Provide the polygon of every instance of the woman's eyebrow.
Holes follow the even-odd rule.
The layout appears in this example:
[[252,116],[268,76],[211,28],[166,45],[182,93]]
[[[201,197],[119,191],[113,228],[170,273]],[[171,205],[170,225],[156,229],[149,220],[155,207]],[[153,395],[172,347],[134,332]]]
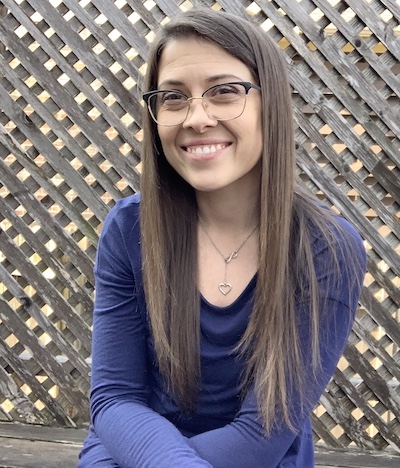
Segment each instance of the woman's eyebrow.
[[184,84],[183,82],[178,80],[168,79],[169,80],[165,80],[158,84],[158,87],[165,86],[165,85],[172,86],[184,86]]
[[206,81],[211,83],[217,81],[224,79],[239,81],[243,81],[243,79],[242,78],[232,74],[217,74],[219,75],[214,75],[206,79]]
[[[232,74],[217,74],[219,75],[214,75],[207,78],[204,80],[208,83],[212,83],[224,79],[239,81],[243,81],[243,79],[242,78]],[[183,86],[186,84],[185,83],[179,80],[171,79],[167,79],[158,84],[158,87],[165,86]]]

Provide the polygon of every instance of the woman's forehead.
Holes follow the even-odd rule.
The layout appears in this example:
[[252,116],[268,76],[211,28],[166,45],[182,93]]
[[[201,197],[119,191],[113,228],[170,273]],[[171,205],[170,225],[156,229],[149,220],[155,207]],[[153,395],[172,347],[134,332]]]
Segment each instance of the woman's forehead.
[[211,81],[212,77],[225,76],[230,76],[234,79],[244,80],[248,80],[252,78],[249,68],[241,61],[229,53],[220,46],[212,42],[199,38],[190,37],[170,40],[165,46],[161,53],[158,70],[158,83],[179,81],[196,80]]

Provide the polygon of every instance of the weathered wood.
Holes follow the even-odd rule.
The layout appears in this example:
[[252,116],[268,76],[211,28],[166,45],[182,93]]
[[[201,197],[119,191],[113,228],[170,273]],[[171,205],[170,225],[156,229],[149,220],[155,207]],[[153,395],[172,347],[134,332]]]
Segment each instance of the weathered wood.
[[[133,166],[129,166],[125,158],[117,157],[119,151],[117,146],[101,132],[97,125],[81,110],[74,100],[74,96],[66,92],[57,80],[47,73],[46,69],[42,67],[33,54],[19,42],[8,42],[9,35],[5,27],[5,23],[0,23],[0,39],[26,66],[42,85],[43,89],[47,89],[52,93],[52,97],[58,104],[60,109],[64,109],[67,114],[71,117],[81,130],[87,137],[101,152],[107,156],[117,170],[126,177],[128,181],[132,183],[134,189],[138,187],[138,175]],[[104,109],[104,104],[100,103],[95,93],[90,90],[90,99],[96,102],[100,109]],[[4,2],[8,8],[15,5],[13,1],[5,0]]]
[[400,382],[400,368],[397,363],[393,358],[383,347],[379,345],[377,341],[365,328],[357,319],[354,325],[353,331],[357,336],[360,339],[366,344],[376,357],[380,359],[395,379]]
[[120,31],[128,42],[130,46],[137,50],[142,57],[146,60],[147,59],[148,43],[142,35],[140,31],[137,31],[136,25],[131,23],[125,15],[117,7],[106,0],[92,0],[92,2],[98,9],[102,13],[110,18],[111,23],[114,23],[114,27]]
[[[3,128],[0,128],[0,143],[9,150],[12,154],[16,156],[23,166],[30,170],[32,177],[38,182],[38,186],[44,188],[54,201],[60,204],[64,211],[70,218],[93,243],[97,243],[98,237],[95,231],[86,220],[82,217],[80,212],[74,208],[58,190],[48,180],[46,173],[32,161],[32,159],[23,150],[10,136]],[[7,183],[14,177],[15,184],[9,186],[14,187],[20,185],[22,189],[18,191],[14,190],[15,195],[22,195],[23,191],[26,190],[22,182],[18,181],[14,174],[8,170],[6,165],[1,161],[2,167],[2,179],[3,183]],[[50,218],[46,211],[45,217]],[[34,199],[32,196],[32,203],[34,203]]]
[[17,106],[4,89],[0,85],[0,98],[3,110],[18,126],[27,138],[34,143],[35,147],[51,161],[54,169],[67,180],[69,185],[78,193],[82,193],[82,199],[88,207],[96,208],[95,213],[103,216],[99,219],[104,219],[107,213],[107,209],[103,204],[100,197],[88,186],[80,175],[75,171],[71,171],[71,167],[69,163],[62,158],[57,150],[41,131],[30,121],[21,109]]
[[391,300],[395,303],[398,308],[400,308],[400,288],[396,287],[394,283],[389,276],[384,274],[381,269],[378,268],[377,263],[378,259],[374,260],[374,253],[371,253],[369,257],[368,266],[368,270],[374,278],[377,283],[385,290],[388,291],[389,296]]
[[394,452],[382,453],[361,452],[353,449],[347,450],[335,450],[320,446],[316,448],[316,467],[326,468],[331,467],[364,468],[397,468],[400,464],[400,457],[396,454]]
[[399,321],[394,319],[390,312],[383,307],[370,293],[367,288],[363,288],[361,299],[362,303],[364,303],[370,315],[376,322],[378,324],[384,328],[387,335],[391,337],[394,343],[400,343],[400,326]]
[[[90,352],[90,347],[91,337],[89,332],[89,328],[79,315],[69,308],[64,297],[53,287],[51,283],[46,280],[34,266],[29,263],[24,262],[25,257],[23,254],[8,237],[6,233],[0,231],[2,250],[5,255],[22,271],[22,266],[25,275],[28,280],[30,285],[34,287],[36,291],[40,291],[41,296],[45,299],[47,303],[51,305],[56,314],[64,320],[68,321],[70,329],[81,342],[82,346]],[[15,314],[8,316],[2,311],[0,311],[0,316],[4,322],[12,319]]]
[[6,271],[4,267],[0,264],[0,277],[3,283],[16,299],[17,297],[22,305],[22,306],[37,323],[40,328],[56,343],[60,351],[74,366],[77,371],[79,371],[83,378],[87,380],[87,384],[89,385],[89,380],[90,368],[87,363],[82,357],[80,352],[76,351],[71,345],[69,340],[66,339],[63,333],[44,315],[36,304],[28,297],[27,297],[25,292],[19,285],[17,281]]
[[378,59],[377,55],[361,40],[359,36],[354,34],[354,29],[346,22],[341,20],[342,18],[336,9],[328,2],[321,0],[313,0],[313,2],[333,24],[337,25],[341,33],[344,34],[348,42],[358,49],[359,47],[363,57],[374,70],[392,89],[398,95],[400,95],[400,83],[392,73],[385,63]]
[[[337,170],[349,184],[352,187],[360,194],[362,194],[369,206],[373,206],[377,213],[385,223],[389,227],[393,230],[396,235],[400,237],[400,226],[392,214],[373,190],[366,190],[365,183],[356,173],[352,171],[348,163],[339,158],[337,154],[318,130],[312,123],[311,119],[307,119],[299,109],[295,107],[295,119],[301,129],[308,137],[312,141],[318,144],[318,148]],[[328,113],[335,116],[335,111],[332,109],[323,113],[324,117]],[[381,172],[380,176],[385,177],[385,172],[389,169],[385,168],[385,170]],[[386,250],[391,250],[390,246],[386,246]],[[304,158],[305,165],[308,158]],[[331,179],[328,185],[332,185]],[[299,75],[298,80],[302,79]],[[344,214],[348,215],[345,210]]]
[[331,431],[332,427],[327,427],[324,421],[320,418],[312,414],[312,424],[313,428],[314,436],[317,440],[322,440],[330,447],[335,448],[339,448],[343,446],[339,442],[336,437],[332,435]]
[[[328,59],[320,55],[315,55],[306,45],[299,35],[285,26],[285,22],[277,11],[267,2],[261,2],[260,4],[277,25],[281,28],[292,44],[305,60],[315,73],[322,75],[323,80],[341,101],[344,107],[349,109],[353,116],[358,117],[359,123],[374,137],[378,132],[380,146],[383,142],[382,148],[390,154],[392,161],[396,161],[400,168],[400,157],[399,152],[389,140],[380,135],[379,129],[373,123],[367,110],[363,110],[351,94],[351,88],[345,88],[340,80],[327,67]],[[388,190],[390,194],[394,186],[398,189],[397,177],[386,170],[385,177],[381,177],[380,171],[373,171],[378,162],[367,147],[362,145],[357,136],[344,124],[340,125],[340,117],[336,115],[328,115],[335,119],[333,129],[338,131],[339,137],[341,132],[345,131],[353,146],[354,152],[370,172],[379,178],[379,182],[386,186],[386,180],[392,181]],[[326,102],[322,94],[318,93],[313,85],[310,100],[310,93],[306,94],[306,101],[311,103],[318,112]],[[305,75],[300,75],[293,85],[300,94],[309,91],[309,87],[304,87],[303,84],[308,84],[308,80],[303,81]],[[296,78],[295,71],[297,67],[291,62],[290,67],[292,81]],[[373,97],[379,104],[380,108],[386,108],[386,102]],[[376,95],[368,83],[367,87],[373,95]],[[332,45],[331,49],[337,54],[337,47]],[[331,61],[331,54],[325,54]],[[339,56],[347,63],[344,56]],[[313,36],[319,36],[316,31]],[[350,63],[356,71],[357,68]],[[331,125],[331,121],[326,122]],[[322,40],[321,44],[326,43]],[[345,137],[344,141],[348,143]]]
[[[333,45],[332,41],[326,40],[326,38],[315,25],[314,22],[309,21],[309,16],[304,14],[302,9],[294,8],[294,4],[287,0],[277,0],[277,4],[281,6],[284,10],[296,23],[307,36],[329,60],[358,94],[363,99],[368,103],[371,107],[382,119],[388,127],[393,130],[395,134],[400,134],[400,124],[395,114],[392,109],[387,107],[386,101],[380,98],[380,96],[354,64],[347,60],[342,51]],[[266,3],[264,0],[259,3],[263,5]]]
[[[95,9],[92,3],[91,8],[83,9],[78,5],[77,5],[75,0],[66,0],[63,2],[71,12],[72,11],[82,24],[84,26],[90,30],[97,40],[97,41],[105,46],[107,51],[123,68],[128,75],[128,76],[135,77],[139,88],[141,89],[142,85],[143,76],[133,60],[129,60],[124,53],[120,50],[103,30],[95,22],[95,15],[90,13],[91,9]],[[141,111],[141,107],[139,105],[140,97],[137,92],[136,95],[132,96],[132,105],[138,107],[134,114],[139,125],[141,125],[140,115]],[[143,17],[142,12],[144,8],[141,4],[139,5],[141,17]],[[143,60],[139,61],[143,64]],[[97,8],[95,13],[98,13]],[[152,18],[149,13],[150,18]]]
[[[18,76],[13,69],[12,70],[0,55],[0,73],[18,88],[21,94],[29,105],[50,125],[52,130],[65,144],[74,156],[79,158],[92,175],[100,180],[105,190],[117,199],[120,195],[120,191],[116,189],[112,181],[105,172],[101,170],[98,166],[64,127],[30,90],[22,81]],[[53,151],[47,157],[55,168],[66,155],[58,151],[55,158],[52,159]],[[64,166],[67,168],[66,177],[71,171],[70,166]]]
[[[52,238],[56,240],[58,244],[63,246],[64,251],[71,259],[75,264],[79,266],[82,272],[92,284],[94,283],[93,268],[93,260],[88,257],[71,238],[50,215],[45,208],[32,194],[28,193],[24,185],[7,167],[1,160],[0,165],[2,181],[12,190],[12,196],[34,214],[39,224],[48,232],[52,235]],[[67,211],[72,214],[71,218],[74,219],[71,205],[65,203]],[[88,231],[86,226],[81,226],[86,234],[90,234],[90,238],[93,236],[92,231]],[[14,154],[23,156],[19,150],[14,147]],[[45,184],[45,176],[41,175],[41,178]],[[1,131],[0,133],[0,142],[3,142]]]
[[[368,400],[364,398],[344,375],[341,371],[337,369],[334,376],[334,380],[338,383],[348,397],[354,404],[356,408],[359,408],[366,418],[365,424],[368,425],[373,424],[380,429],[380,435],[383,437],[394,446],[398,447],[399,437],[382,421],[381,416],[374,408],[369,405]],[[375,448],[371,439],[366,436],[360,437],[360,433],[358,430],[357,439],[362,441],[362,446],[365,448]],[[341,420],[343,419],[340,414],[341,409],[340,405],[336,405],[335,408],[334,416]],[[352,431],[347,435],[352,438]],[[347,352],[345,352],[345,356],[347,357]]]
[[[43,244],[32,231],[10,207],[0,198],[0,210],[12,223],[14,228],[23,235],[25,240],[37,254],[39,254],[42,260],[52,271],[61,282],[63,287],[68,289],[75,299],[75,304],[81,304],[83,308],[91,310],[93,306],[93,302],[87,291],[72,278],[68,271],[65,270],[65,266],[49,252]],[[0,263],[0,271],[2,267]]]
[[[23,392],[19,388],[7,372],[0,366],[0,392],[13,404],[15,411],[20,417],[22,421],[33,424],[44,424],[48,423],[40,412]],[[1,352],[1,344],[0,346],[0,354]]]
[[[92,50],[80,36],[68,26],[68,22],[53,8],[48,9],[46,4],[39,0],[31,0],[30,2],[33,7],[46,18],[48,22],[69,47],[80,57],[82,61],[89,70],[104,83],[106,89],[113,93],[122,107],[140,122],[141,107],[137,101],[132,99],[127,91],[122,84],[112,73],[107,65],[102,62],[101,57],[94,54]],[[92,103],[102,112],[105,118],[110,125],[120,126],[120,122],[113,113],[111,108],[107,107],[105,104],[93,90],[78,74],[73,67],[69,67],[62,61],[60,61],[60,56],[54,53],[55,50],[50,41],[46,41],[46,37],[41,34],[40,30],[31,27],[31,32],[37,34],[37,38],[41,43],[43,48],[64,70],[76,84],[79,90],[84,92],[89,98]],[[138,142],[127,131],[124,135],[124,129],[121,127],[121,132],[128,142],[133,145],[135,149],[139,150]],[[23,25],[23,16],[19,15],[20,9],[11,10],[17,15]],[[3,0],[8,7],[14,3],[9,0]],[[108,3],[108,8],[112,7],[112,4]]]
[[[17,376],[31,388],[35,396],[42,401],[45,405],[44,417],[47,424],[51,424],[54,420],[59,424],[65,426],[75,426],[75,422],[65,414],[64,410],[54,398],[47,392],[28,368],[24,364],[24,363],[4,341],[0,337],[0,355],[13,370],[14,374]],[[28,413],[19,413],[18,416],[23,422],[30,423],[34,422],[36,410]],[[46,419],[46,412],[50,415]],[[0,305],[2,304],[2,300],[0,297]]]
[[[0,423],[0,460],[1,466],[14,467],[49,468],[56,466],[62,468],[71,468],[76,467],[77,459],[83,440],[86,435],[86,430],[72,429],[49,428],[12,423]],[[324,446],[316,446],[316,468],[340,467],[355,468],[380,468],[384,466],[388,468],[397,468],[400,463],[400,457],[392,451],[387,451],[380,453],[374,453],[365,451],[351,450],[330,449]]]
[[372,230],[369,221],[362,214],[354,209],[354,205],[350,199],[339,189],[332,183],[332,179],[326,175],[321,170],[319,165],[303,151],[297,150],[297,156],[298,162],[301,166],[302,170],[311,177],[317,177],[316,182],[332,202],[340,211],[341,213],[345,213],[347,218],[352,222],[357,225],[359,231],[364,238],[369,238],[374,247],[379,253],[389,264],[393,266],[397,275],[400,270],[399,257],[396,253],[379,234]]
[[72,378],[64,373],[61,366],[46,350],[46,348],[40,341],[11,310],[8,305],[4,305],[4,301],[1,299],[3,309],[0,313],[0,317],[5,327],[12,332],[15,337],[27,347],[35,358],[35,362],[39,365],[55,385],[58,385],[65,393],[67,398],[71,403],[84,418],[88,418],[88,406],[86,401],[81,399],[81,395]]
[[173,18],[174,17],[180,12],[179,6],[175,4],[169,0],[158,0],[157,2],[158,6],[162,9],[166,16]]
[[[349,6],[372,32],[375,34],[378,39],[390,49],[392,54],[400,61],[400,43],[398,39],[390,28],[386,28],[372,7],[366,2],[360,2],[356,0],[346,0]],[[399,18],[399,8],[392,5],[393,12],[397,12],[397,18]]]

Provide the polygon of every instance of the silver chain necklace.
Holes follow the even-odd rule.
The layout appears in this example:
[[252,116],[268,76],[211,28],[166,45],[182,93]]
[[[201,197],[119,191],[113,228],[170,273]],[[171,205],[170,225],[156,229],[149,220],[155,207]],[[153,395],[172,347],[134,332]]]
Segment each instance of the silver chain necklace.
[[219,283],[218,289],[225,297],[232,289],[232,284],[227,281],[227,272],[228,264],[233,260],[237,258],[238,254],[241,249],[250,238],[255,231],[258,225],[256,225],[239,246],[226,257],[217,246],[209,234],[202,219],[199,217],[200,224],[211,243],[215,249],[222,257],[225,263],[224,278],[223,282]]

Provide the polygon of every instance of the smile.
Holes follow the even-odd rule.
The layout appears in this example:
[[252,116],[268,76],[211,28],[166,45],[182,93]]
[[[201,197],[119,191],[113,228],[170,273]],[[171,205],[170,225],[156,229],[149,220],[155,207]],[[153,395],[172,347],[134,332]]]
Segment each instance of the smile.
[[218,151],[223,149],[227,146],[229,145],[225,144],[217,144],[215,145],[211,145],[191,146],[185,147],[185,150],[189,153],[200,155],[210,154]]

